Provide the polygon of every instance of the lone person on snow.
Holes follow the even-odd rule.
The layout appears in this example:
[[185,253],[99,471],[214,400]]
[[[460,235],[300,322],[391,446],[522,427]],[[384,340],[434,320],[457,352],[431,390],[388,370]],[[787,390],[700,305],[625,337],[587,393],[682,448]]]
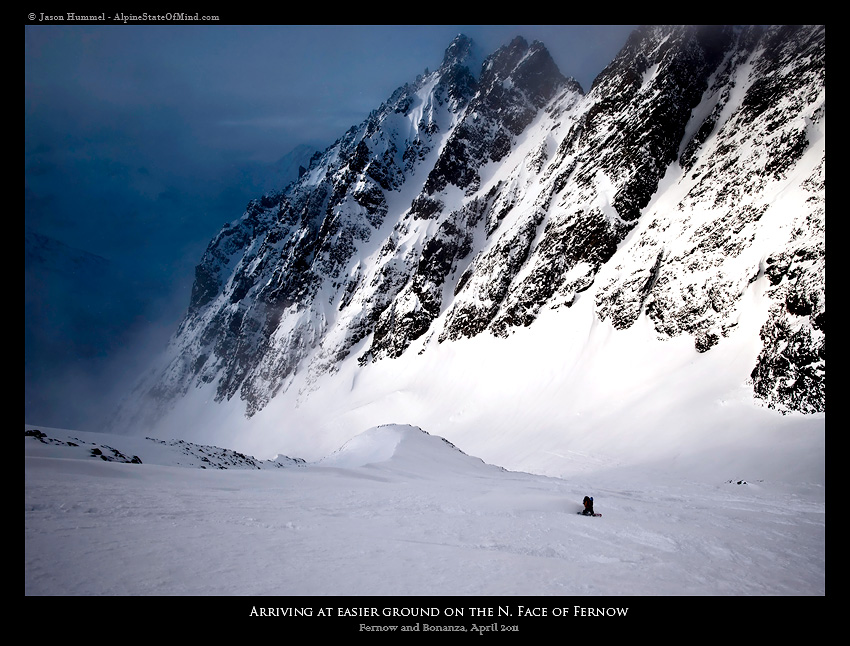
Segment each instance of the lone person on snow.
[[583,501],[584,509],[581,513],[584,515],[594,515],[593,504],[593,498],[591,497],[585,496]]

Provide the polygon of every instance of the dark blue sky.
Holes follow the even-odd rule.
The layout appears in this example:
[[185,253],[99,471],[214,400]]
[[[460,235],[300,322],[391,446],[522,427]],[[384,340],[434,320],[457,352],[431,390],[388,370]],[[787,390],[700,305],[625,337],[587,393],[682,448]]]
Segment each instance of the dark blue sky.
[[[303,142],[324,148],[381,104],[396,88],[440,64],[445,49],[458,32],[472,37],[487,55],[516,36],[545,43],[563,74],[575,77],[585,89],[621,48],[633,26],[449,25],[421,26],[158,26],[34,25],[25,27],[25,222],[28,230],[108,260],[115,279],[113,287],[77,285],[80,300],[99,300],[98,316],[90,315],[84,339],[62,337],[83,332],[61,320],[65,311],[54,298],[38,320],[27,311],[27,414],[40,414],[51,423],[61,422],[61,397],[46,381],[68,382],[75,350],[57,358],[54,347],[82,348],[83,371],[93,382],[123,349],[125,356],[143,330],[155,325],[154,345],[175,328],[188,302],[193,267],[223,223],[239,217],[249,199],[260,196],[268,167]],[[27,282],[27,306],[52,298],[44,280]],[[40,344],[41,335],[33,333],[29,322],[50,328],[51,344]],[[124,357],[113,371],[132,372],[135,364]],[[92,385],[87,392],[103,392],[102,387]]]

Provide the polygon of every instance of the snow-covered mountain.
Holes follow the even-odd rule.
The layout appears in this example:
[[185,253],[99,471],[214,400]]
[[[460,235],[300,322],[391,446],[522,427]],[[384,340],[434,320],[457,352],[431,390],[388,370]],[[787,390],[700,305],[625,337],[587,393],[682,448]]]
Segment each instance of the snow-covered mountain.
[[[251,446],[274,443],[321,455],[357,430],[383,422],[411,421],[484,455],[485,446],[513,447],[521,467],[531,445],[538,454],[615,445],[626,451],[660,428],[685,447],[688,433],[715,433],[703,420],[706,408],[724,407],[730,435],[755,424],[784,426],[823,417],[825,406],[825,99],[824,26],[706,27],[671,26],[638,28],[588,91],[558,70],[543,44],[517,38],[486,58],[461,34],[450,44],[439,67],[406,84],[314,160],[294,185],[256,199],[211,241],[198,267],[188,312],[163,359],[123,408],[112,428],[193,434],[219,441],[225,434]],[[533,417],[535,407],[547,411],[542,425]]]

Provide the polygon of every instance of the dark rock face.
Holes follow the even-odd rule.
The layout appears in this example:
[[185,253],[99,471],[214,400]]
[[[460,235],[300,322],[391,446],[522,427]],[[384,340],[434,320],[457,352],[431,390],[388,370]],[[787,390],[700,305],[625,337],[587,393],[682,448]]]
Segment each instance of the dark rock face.
[[460,262],[467,258],[473,250],[474,233],[491,205],[492,194],[471,200],[462,208],[451,213],[439,226],[434,235],[425,242],[409,281],[396,298],[381,314],[376,323],[372,345],[369,351],[361,359],[398,356],[407,349],[412,341],[422,336],[430,329],[433,322],[443,311],[444,287],[450,275],[456,272]]
[[[694,336],[697,351],[708,351],[736,327],[741,295],[765,272],[772,286],[767,292],[775,303],[761,334],[764,348],[753,371],[754,393],[779,410],[823,411],[823,338],[814,319],[824,311],[824,207],[823,158],[806,171],[799,164],[823,118],[823,27],[770,29],[759,41],[757,30],[739,30],[733,34],[740,45],[730,54],[707,90],[703,110],[707,115],[684,148],[680,161],[690,188],[667,215],[654,217],[637,241],[634,256],[641,259],[630,273],[602,287],[597,294],[597,312],[620,328],[629,327],[644,310],[660,333],[668,336],[686,333]],[[777,203],[767,189],[773,182],[787,182],[790,168],[810,173],[797,200]],[[750,84],[744,84],[734,66],[749,62],[753,67]],[[777,224],[792,231],[781,240],[770,240],[768,230]],[[729,103],[736,91],[744,93],[736,108]]]
[[529,47],[523,38],[516,38],[507,46],[503,47],[484,62],[478,87],[466,110],[467,117],[456,126],[446,143],[443,153],[439,156],[424,185],[424,193],[430,196],[444,189],[450,184],[466,190],[467,194],[473,194],[480,186],[479,168],[488,161],[499,162],[512,150],[513,139],[524,131],[542,108],[567,81],[560,73],[547,50],[538,42]]
[[[660,179],[677,157],[685,129],[708,84],[717,62],[732,43],[732,28],[711,30],[644,28],[636,31],[615,61],[601,74],[543,174],[547,179],[521,231],[512,232],[510,262],[504,264],[505,249],[476,258],[476,272],[484,274],[488,299],[469,300],[501,303],[503,307],[471,305],[463,302],[456,305],[457,314],[451,313],[446,339],[476,334],[490,325],[495,334],[505,335],[512,326],[531,324],[542,306],[555,302],[568,305],[593,283],[597,272],[613,255],[657,189]],[[492,291],[495,285],[507,286],[522,267],[532,269],[507,292]],[[642,301],[628,305],[635,318],[620,321],[622,326],[630,325],[641,310]],[[531,248],[541,225],[543,229],[540,243]],[[646,275],[635,280],[646,282]]]
[[[762,350],[752,374],[754,394],[778,410],[822,411],[824,406],[824,161],[810,152],[822,147],[824,112],[824,27],[673,27],[638,28],[586,95],[575,81],[561,75],[544,46],[518,38],[477,64],[474,43],[461,35],[450,45],[440,68],[399,89],[361,124],[350,129],[287,189],[252,201],[239,221],[226,225],[210,245],[198,267],[189,312],[173,342],[174,359],[149,393],[163,401],[183,395],[192,384],[215,383],[218,399],[243,398],[249,416],[267,404],[301,369],[313,376],[331,372],[354,351],[361,364],[396,357],[429,339],[446,342],[487,332],[505,338],[515,327],[532,325],[543,308],[568,307],[587,291],[599,319],[624,330],[646,315],[660,336],[692,335],[696,352],[709,352],[736,328],[743,296],[764,276],[769,312],[761,332]],[[786,210],[776,204],[781,186],[796,191]]]
[[581,126],[585,142],[595,138],[596,147],[605,151],[606,160],[599,165],[614,176],[628,178],[617,190],[612,204],[621,218],[628,222],[637,219],[648,202],[669,165],[678,157],[678,151],[693,109],[697,106],[717,65],[732,43],[731,27],[709,27],[671,30],[645,26],[634,33],[622,52],[594,83],[594,95],[601,97],[587,113]]
[[824,166],[822,161],[803,185],[810,193],[804,203],[811,209],[801,211],[800,217],[795,220],[789,245],[767,258],[765,272],[770,284],[768,291],[773,302],[766,321],[761,330],[763,347],[752,375],[755,394],[782,411],[793,410],[809,413],[825,411],[825,255]]

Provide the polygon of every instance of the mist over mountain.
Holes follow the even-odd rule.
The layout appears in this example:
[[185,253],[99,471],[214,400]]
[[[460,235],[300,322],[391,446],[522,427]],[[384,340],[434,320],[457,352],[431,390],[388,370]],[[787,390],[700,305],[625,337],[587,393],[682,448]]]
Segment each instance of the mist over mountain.
[[[306,166],[296,182],[258,196],[210,242],[197,267],[188,311],[165,353],[121,409],[110,428],[185,435],[255,448],[285,445],[288,453],[322,455],[361,428],[387,422],[419,424],[490,460],[484,446],[523,447],[512,466],[545,465],[529,453],[616,445],[624,451],[656,428],[675,429],[675,440],[686,446],[688,434],[716,432],[702,421],[709,409],[730,424],[730,435],[754,423],[779,426],[822,418],[825,411],[825,101],[824,26],[732,27],[639,27],[587,90],[556,67],[544,44],[517,38],[486,57],[462,34],[449,45],[439,68],[412,79]],[[632,420],[624,443],[623,419]]]
[[[153,278],[127,271],[122,265],[98,255],[70,246],[26,228],[25,233],[25,408],[28,415],[35,410],[42,418],[67,420],[68,424],[106,424],[110,414],[109,405],[114,406],[132,385],[139,372],[145,369],[150,353],[160,350],[174,330],[150,319],[151,303],[162,301],[163,285]],[[149,353],[141,353],[134,351],[138,345]]]
[[246,162],[232,169],[233,177],[229,179],[244,192],[253,189],[256,195],[260,195],[280,189],[297,180],[310,164],[312,157],[320,152],[314,145],[300,144],[276,161],[272,163],[256,162]]

